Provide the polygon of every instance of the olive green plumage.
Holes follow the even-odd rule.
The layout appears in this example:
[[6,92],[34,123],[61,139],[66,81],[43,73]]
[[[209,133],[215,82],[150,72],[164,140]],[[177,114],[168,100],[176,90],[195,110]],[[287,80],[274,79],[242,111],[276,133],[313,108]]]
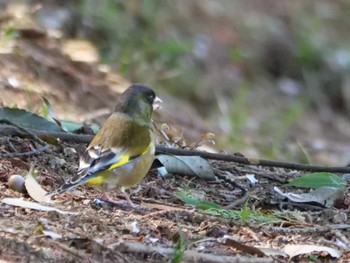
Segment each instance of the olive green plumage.
[[80,159],[78,174],[66,182],[59,188],[49,195],[61,194],[81,184],[101,185],[104,189],[109,190],[117,187],[123,190],[140,183],[150,168],[154,159],[155,145],[155,141],[151,118],[155,102],[159,100],[151,88],[140,84],[134,84],[127,89],[118,99],[114,111],[93,139]]

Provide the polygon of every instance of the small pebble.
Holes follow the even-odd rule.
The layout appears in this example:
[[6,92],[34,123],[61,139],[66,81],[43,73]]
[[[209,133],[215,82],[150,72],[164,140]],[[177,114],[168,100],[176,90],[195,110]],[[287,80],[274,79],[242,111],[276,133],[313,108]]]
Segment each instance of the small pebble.
[[23,193],[25,192],[25,187],[24,182],[25,184],[25,179],[20,175],[11,175],[8,180],[8,184],[9,188],[13,190],[18,192]]
[[74,148],[70,147],[66,147],[65,149],[64,147],[64,151],[63,149],[65,155],[68,156],[73,156],[77,154],[77,152]]
[[338,224],[343,224],[347,221],[348,217],[346,213],[342,212],[339,212],[339,213],[335,215],[333,219],[333,223]]

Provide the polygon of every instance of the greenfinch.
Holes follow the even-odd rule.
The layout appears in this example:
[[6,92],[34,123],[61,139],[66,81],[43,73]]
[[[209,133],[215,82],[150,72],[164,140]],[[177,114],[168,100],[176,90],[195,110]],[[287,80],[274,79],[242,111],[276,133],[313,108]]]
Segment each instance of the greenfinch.
[[124,190],[138,184],[142,181],[153,163],[155,152],[155,139],[152,120],[152,116],[153,110],[160,107],[161,100],[157,97],[152,89],[142,84],[133,84],[119,96],[114,111],[106,121],[100,130],[95,136],[81,157],[78,172],[74,177],[68,180],[56,190],[49,194],[51,196],[61,194],[81,184],[96,185],[102,186],[104,190],[109,191],[119,188],[124,195],[129,205],[134,205]]

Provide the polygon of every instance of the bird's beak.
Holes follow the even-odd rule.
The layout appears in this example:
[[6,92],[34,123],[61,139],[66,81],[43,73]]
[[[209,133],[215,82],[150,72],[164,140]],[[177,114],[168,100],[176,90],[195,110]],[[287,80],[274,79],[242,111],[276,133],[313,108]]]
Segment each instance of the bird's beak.
[[154,101],[153,102],[153,110],[156,110],[161,108],[161,103],[163,103],[163,102],[159,97],[155,97]]

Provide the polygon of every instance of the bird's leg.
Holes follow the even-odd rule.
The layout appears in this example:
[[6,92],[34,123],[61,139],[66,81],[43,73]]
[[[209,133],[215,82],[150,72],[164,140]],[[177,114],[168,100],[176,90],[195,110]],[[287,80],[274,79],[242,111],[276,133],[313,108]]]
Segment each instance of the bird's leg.
[[[117,201],[112,198],[105,193],[104,192],[102,198],[106,201],[112,204],[119,205],[123,205],[124,200],[121,200]],[[125,191],[124,189],[121,189],[121,192],[126,200],[127,203],[130,207],[135,208],[137,205],[134,204],[131,200],[129,196]]]
[[133,207],[133,208],[137,206],[131,201],[131,200],[129,196],[125,191],[123,188],[121,191],[127,202],[129,206]]

